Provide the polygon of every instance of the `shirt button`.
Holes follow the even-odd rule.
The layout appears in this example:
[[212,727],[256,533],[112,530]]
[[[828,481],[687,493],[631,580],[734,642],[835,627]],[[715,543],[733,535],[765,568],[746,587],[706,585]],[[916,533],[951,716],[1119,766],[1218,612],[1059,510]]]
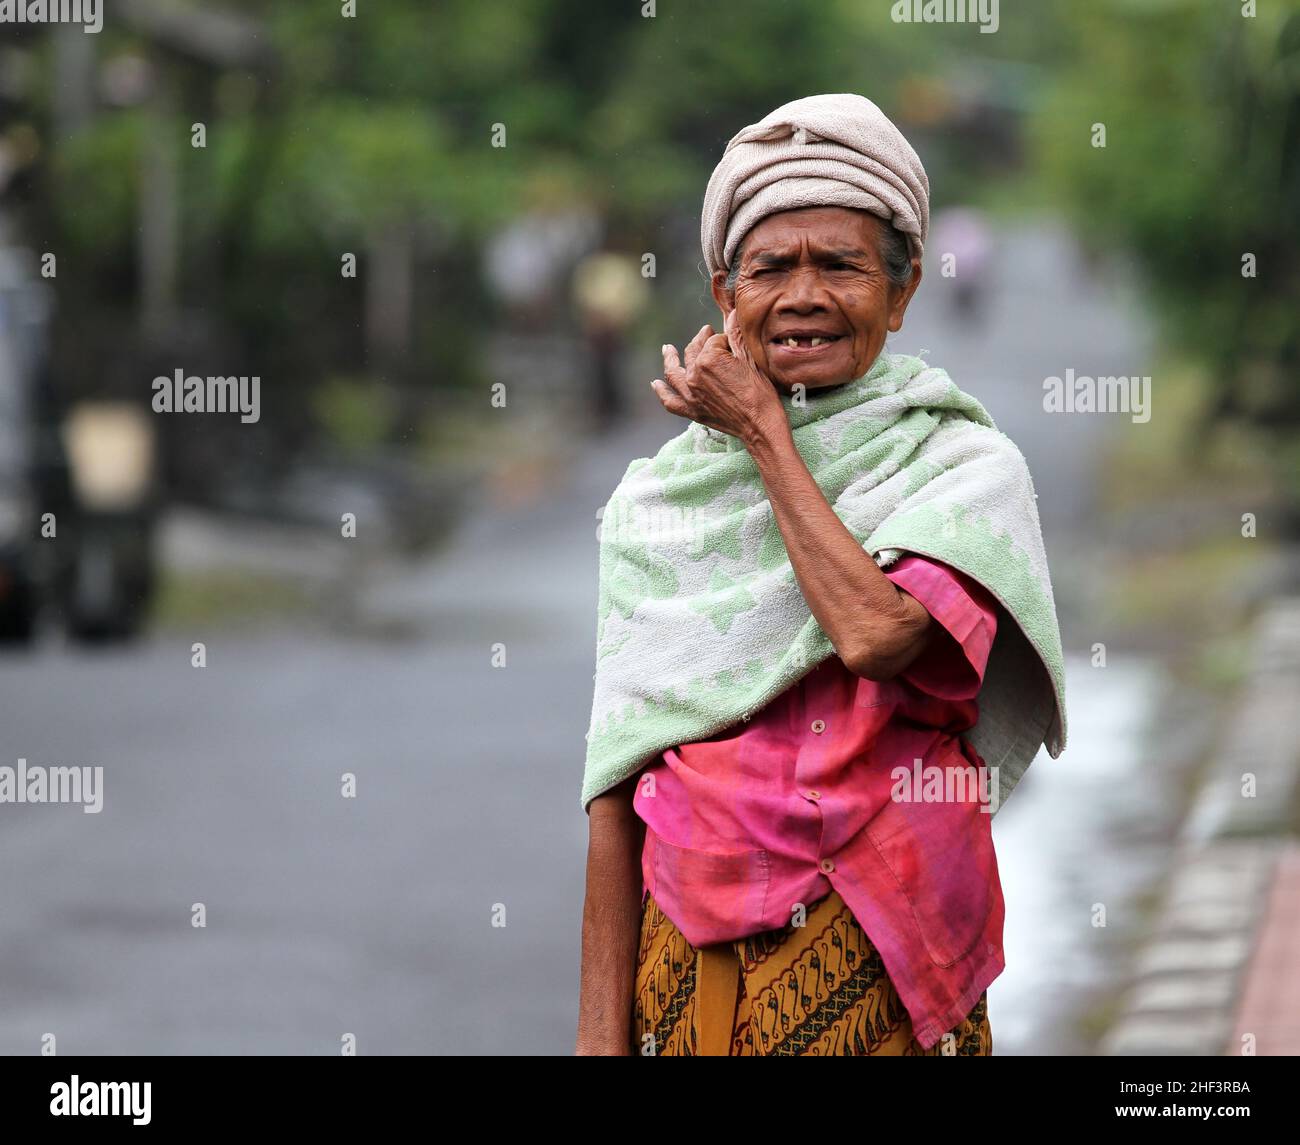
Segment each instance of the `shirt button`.
[[825,724],[823,720],[817,719],[812,722],[811,729],[815,734],[821,734],[825,729]]
[[816,790],[810,790],[804,793],[808,799],[816,801],[820,799],[820,792]]
[[819,867],[822,872],[828,874],[833,872],[835,868],[833,862],[828,859],[824,859],[819,862]]

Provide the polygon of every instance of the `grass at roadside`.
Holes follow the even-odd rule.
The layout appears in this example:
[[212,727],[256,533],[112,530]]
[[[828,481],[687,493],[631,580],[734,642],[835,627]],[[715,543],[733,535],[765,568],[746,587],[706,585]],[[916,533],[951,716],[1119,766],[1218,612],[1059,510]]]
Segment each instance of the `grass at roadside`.
[[262,624],[268,621],[303,621],[317,618],[322,614],[324,603],[316,592],[288,577],[223,569],[203,572],[164,571],[151,617],[153,627],[171,631],[219,624],[224,627]]
[[[1201,419],[1210,397],[1209,381],[1202,369],[1168,360],[1155,367],[1153,387],[1153,418],[1137,432],[1122,436],[1100,470],[1100,505],[1115,546],[1103,606],[1118,627],[1167,653],[1172,671],[1186,674],[1199,685],[1221,689],[1236,682],[1245,666],[1250,611],[1270,591],[1285,539],[1270,534],[1268,526],[1276,500],[1267,458],[1260,444],[1232,426],[1201,433]],[[1247,536],[1246,513],[1254,516],[1257,536]]]

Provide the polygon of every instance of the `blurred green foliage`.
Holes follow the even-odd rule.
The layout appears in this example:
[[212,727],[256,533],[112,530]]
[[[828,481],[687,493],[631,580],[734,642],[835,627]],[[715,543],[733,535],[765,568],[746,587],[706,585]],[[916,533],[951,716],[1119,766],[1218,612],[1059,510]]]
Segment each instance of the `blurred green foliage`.
[[363,454],[383,444],[392,428],[396,413],[396,404],[391,392],[371,379],[331,377],[316,389],[313,395],[313,411],[329,440],[354,453]]
[[[1132,253],[1146,271],[1150,301],[1165,322],[1167,338],[1181,356],[1201,364],[1212,378],[1213,398],[1205,404],[1202,430],[1190,443],[1204,442],[1205,431],[1227,419],[1248,423],[1263,435],[1293,505],[1300,500],[1300,2],[1283,0],[1247,5],[1143,0],[1101,0],[1062,9],[1074,49],[1034,121],[1036,149],[1051,198],[1071,211],[1078,233],[1091,248],[1120,247]],[[1106,147],[1093,147],[1089,135],[1095,123],[1106,125]],[[1253,260],[1253,276],[1242,271]]]
[[[693,269],[695,221],[707,176],[731,134],[783,101],[820,91],[857,90],[880,102],[925,155],[937,207],[952,201],[1038,203],[1070,211],[1086,244],[1129,250],[1148,271],[1150,299],[1187,355],[1203,360],[1220,384],[1211,417],[1239,416],[1279,430],[1279,449],[1297,449],[1300,291],[1300,0],[1261,0],[1252,19],[1236,0],[1052,0],[1002,5],[996,35],[971,25],[894,24],[885,0],[769,0],[708,4],[630,0],[360,0],[355,20],[341,17],[341,3],[173,2],[180,11],[236,12],[254,21],[266,67],[186,56],[123,10],[94,41],[100,64],[141,55],[177,84],[173,113],[159,120],[140,106],[99,106],[86,129],[51,144],[31,202],[36,234],[94,273],[60,278],[64,314],[119,312],[112,329],[129,329],[134,306],[141,171],[147,143],[166,132],[179,158],[180,299],[278,383],[271,402],[343,375],[461,388],[482,379],[472,348],[501,318],[478,270],[484,241],[520,213],[586,205],[607,220],[609,244]],[[341,252],[355,252],[362,265],[395,236],[411,250],[415,319],[407,361],[377,361],[366,343],[362,293],[338,272]],[[57,102],[54,43],[36,42],[44,81],[26,110],[51,139]],[[108,332],[78,329],[82,352],[65,366],[95,386]],[[189,147],[191,122],[208,124],[207,149]],[[1244,252],[1258,257],[1258,278],[1240,276]],[[1106,123],[1107,147],[1091,147],[1089,131]],[[316,408],[346,409],[326,390]],[[491,146],[495,125],[505,125],[506,147]]]
[[[467,387],[483,377],[471,354],[501,317],[478,271],[484,242],[521,213],[583,207],[604,218],[610,245],[658,252],[661,267],[694,266],[693,220],[709,170],[731,134],[778,103],[819,90],[859,90],[871,94],[920,136],[932,133],[937,195],[963,194],[991,174],[979,147],[943,140],[942,118],[961,102],[961,91],[925,82],[967,56],[984,61],[961,75],[986,90],[1022,89],[1025,71],[1062,50],[1054,16],[1005,24],[995,37],[968,28],[893,24],[886,5],[755,0],[742,6],[659,3],[652,17],[641,2],[591,4],[584,0],[386,0],[345,19],[338,4],[157,2],[122,10],[93,41],[97,76],[124,62],[145,61],[153,88],[171,92],[159,109],[148,93],[126,101],[101,100],[81,130],[56,137],[59,70],[53,38],[34,42],[44,78],[27,107],[51,146],[31,204],[35,230],[78,271],[59,280],[63,345],[77,344],[57,371],[72,390],[104,390],[106,360],[134,379],[150,347],[134,342],[141,287],[139,258],[145,179],[161,142],[175,162],[179,244],[176,294],[189,317],[182,340],[187,354],[200,355],[196,328],[227,358],[212,368],[233,369],[237,358],[278,380],[266,397],[287,411],[301,406],[300,394],[343,372],[417,386]],[[342,254],[355,254],[362,280],[394,241],[410,250],[414,318],[405,359],[377,358],[367,343],[364,287],[337,272]],[[199,14],[246,16],[257,51],[244,63],[205,50]],[[139,10],[195,12],[190,42],[182,44]],[[189,146],[194,122],[207,126],[206,148]],[[567,309],[559,306],[555,326],[568,327]]]

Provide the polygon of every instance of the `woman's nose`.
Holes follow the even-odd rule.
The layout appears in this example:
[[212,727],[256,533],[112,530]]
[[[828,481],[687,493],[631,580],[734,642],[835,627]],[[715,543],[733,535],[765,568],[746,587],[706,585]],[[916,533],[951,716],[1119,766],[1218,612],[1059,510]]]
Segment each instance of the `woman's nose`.
[[805,312],[819,306],[823,307],[827,305],[826,290],[820,274],[816,268],[801,268],[790,274],[784,291],[778,306]]

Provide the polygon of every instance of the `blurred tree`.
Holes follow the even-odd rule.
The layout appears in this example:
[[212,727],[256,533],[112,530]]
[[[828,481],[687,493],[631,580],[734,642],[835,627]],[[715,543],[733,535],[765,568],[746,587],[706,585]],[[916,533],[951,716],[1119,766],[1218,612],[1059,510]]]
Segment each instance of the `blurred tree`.
[[[1037,135],[1053,197],[1071,207],[1080,233],[1093,247],[1118,246],[1134,253],[1147,272],[1151,300],[1165,319],[1174,345],[1210,369],[1217,397],[1206,413],[1206,431],[1222,419],[1244,420],[1265,436],[1292,504],[1300,506],[1300,152],[1300,1],[1269,0],[1245,15],[1245,5],[1107,0],[1064,9],[1074,51],[1070,62],[1055,76],[1055,89],[1037,117]],[[1093,148],[1089,137],[1094,122],[1106,125],[1106,147]]]
[[[661,275],[687,274],[697,263],[694,222],[705,180],[731,133],[781,102],[820,91],[862,91],[886,108],[925,151],[937,198],[969,197],[1003,166],[1037,68],[1061,58],[1069,46],[1052,3],[1028,19],[1004,19],[996,36],[970,26],[894,24],[888,6],[849,0],[751,0],[743,5],[658,4],[652,17],[639,0],[600,4],[577,0],[385,0],[344,18],[339,3],[267,5],[258,0],[125,0],[92,46],[90,99],[51,146],[51,194],[34,199],[35,230],[76,269],[58,282],[67,354],[61,375],[87,391],[103,390],[105,365],[134,386],[149,352],[126,338],[147,288],[177,310],[165,326],[193,370],[260,372],[270,378],[263,434],[283,434],[273,445],[249,432],[234,446],[262,459],[287,458],[311,436],[311,391],[336,376],[381,378],[414,398],[482,380],[476,356],[502,314],[478,267],[485,240],[521,215],[581,208],[605,218],[607,249],[658,254]],[[53,36],[41,45],[47,81],[30,112],[47,129],[60,117]],[[227,458],[224,446],[194,442],[184,460]],[[650,308],[668,308],[690,292],[653,291]],[[146,275],[139,233],[153,234],[154,265]],[[150,100],[159,76],[169,83],[164,115]],[[207,147],[190,147],[190,124],[206,123]],[[392,433],[408,432],[415,410],[398,410]],[[167,171],[166,187],[144,188],[149,169]],[[355,279],[340,270],[347,254],[357,258]],[[575,318],[561,309],[568,334],[577,334]]]

